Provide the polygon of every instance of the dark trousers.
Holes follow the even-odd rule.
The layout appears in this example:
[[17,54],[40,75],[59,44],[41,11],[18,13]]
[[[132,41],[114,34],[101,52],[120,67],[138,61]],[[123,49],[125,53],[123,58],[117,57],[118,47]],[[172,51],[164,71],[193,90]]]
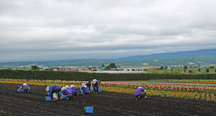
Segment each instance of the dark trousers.
[[86,86],[88,87],[89,91],[92,91],[90,90],[91,84],[87,84]]
[[72,100],[73,98],[73,96],[67,97],[69,99],[67,100]]
[[93,90],[96,92],[98,92],[98,86],[93,86]]
[[77,95],[78,93],[77,92],[73,92],[73,95]]
[[146,92],[144,93],[143,93],[134,97],[138,98],[144,98],[146,96]]
[[28,88],[24,88],[23,91],[26,92],[28,91]]

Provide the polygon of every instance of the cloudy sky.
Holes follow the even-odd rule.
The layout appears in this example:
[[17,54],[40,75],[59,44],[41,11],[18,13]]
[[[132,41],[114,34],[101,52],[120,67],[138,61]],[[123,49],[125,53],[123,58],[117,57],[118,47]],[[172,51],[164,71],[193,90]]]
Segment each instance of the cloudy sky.
[[207,49],[211,49],[216,48],[216,0],[0,0],[0,62],[12,61],[41,60],[85,59],[94,58],[100,59],[109,58],[117,58],[138,55],[145,55],[159,53]]

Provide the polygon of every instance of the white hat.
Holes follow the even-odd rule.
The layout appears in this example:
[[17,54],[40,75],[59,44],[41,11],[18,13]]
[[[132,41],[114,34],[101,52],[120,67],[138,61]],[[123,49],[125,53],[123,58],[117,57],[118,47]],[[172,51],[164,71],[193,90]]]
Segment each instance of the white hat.
[[71,88],[75,86],[76,85],[70,85]]
[[46,89],[47,93],[49,90],[49,86],[47,86]]
[[83,88],[84,87],[88,87],[84,84],[86,83],[82,83]]
[[93,81],[98,81],[95,79],[93,79]]
[[66,87],[62,87],[61,89],[62,91],[68,88]]
[[23,85],[27,85],[27,83],[23,83]]
[[137,87],[140,88],[144,88],[142,87]]
[[64,87],[69,88],[69,86],[67,85]]

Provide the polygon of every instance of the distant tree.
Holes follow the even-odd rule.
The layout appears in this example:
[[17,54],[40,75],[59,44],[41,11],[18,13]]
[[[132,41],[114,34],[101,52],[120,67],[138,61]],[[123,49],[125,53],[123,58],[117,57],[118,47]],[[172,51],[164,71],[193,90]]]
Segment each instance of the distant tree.
[[169,66],[165,66],[165,69],[169,68],[167,67]]
[[30,69],[35,70],[39,70],[39,67],[35,65],[30,67],[32,68]]
[[116,68],[118,67],[114,64],[116,63],[110,63],[110,65],[106,66],[105,70],[111,70],[111,68]]
[[184,65],[183,69],[187,69],[189,67],[185,66]]
[[171,73],[173,70],[173,68],[171,68]]
[[90,66],[89,68],[90,72],[92,70]]
[[162,67],[161,65],[160,69],[164,69],[163,65]]
[[102,67],[104,67],[104,64],[102,64]]
[[201,70],[199,67],[198,69],[199,73]]
[[207,67],[206,72],[209,72],[209,69]]

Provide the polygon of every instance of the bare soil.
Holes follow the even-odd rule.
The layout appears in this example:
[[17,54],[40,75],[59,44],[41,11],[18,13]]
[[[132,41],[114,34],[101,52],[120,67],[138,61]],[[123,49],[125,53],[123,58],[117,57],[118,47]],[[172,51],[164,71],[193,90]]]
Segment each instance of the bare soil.
[[[101,92],[97,94],[93,93],[88,95],[84,95],[74,96],[72,101],[64,100],[52,102],[47,102],[45,98],[46,95],[45,86],[30,86],[32,90],[28,93],[18,93],[17,90],[20,86],[15,84],[0,84],[0,116],[8,116],[6,115],[14,116],[74,116],[72,115],[79,116],[186,116],[216,116],[216,110],[215,112],[216,105],[214,102],[210,102],[198,100],[191,100],[171,98],[153,97],[149,95],[147,99],[139,100],[135,99],[134,95],[130,94],[123,94],[108,92]],[[85,106],[91,106],[94,105],[94,112],[91,114],[86,113],[84,109]]]

